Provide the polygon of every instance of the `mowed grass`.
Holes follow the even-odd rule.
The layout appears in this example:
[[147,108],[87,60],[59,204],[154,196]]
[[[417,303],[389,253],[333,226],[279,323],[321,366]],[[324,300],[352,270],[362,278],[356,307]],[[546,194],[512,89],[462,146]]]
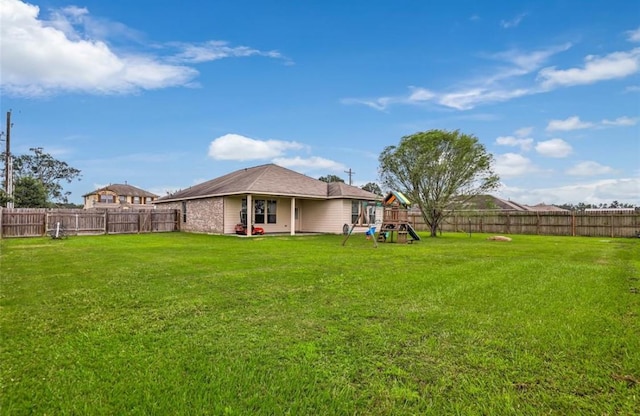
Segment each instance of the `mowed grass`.
[[250,238],[171,233],[44,239],[6,239],[0,241],[1,298],[0,402],[2,414],[93,415],[137,414],[250,415],[347,415],[640,414],[640,239],[617,239],[517,236],[509,243],[486,240],[487,235],[448,234],[412,244],[381,244],[376,248],[361,235],[353,235],[343,247],[342,236],[258,237]]

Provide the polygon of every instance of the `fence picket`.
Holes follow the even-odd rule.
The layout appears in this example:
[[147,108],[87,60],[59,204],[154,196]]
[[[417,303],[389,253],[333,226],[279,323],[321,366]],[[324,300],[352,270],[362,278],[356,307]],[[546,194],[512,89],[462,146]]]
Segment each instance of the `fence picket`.
[[147,210],[107,210],[103,211],[75,209],[44,209],[0,208],[0,238],[44,236],[60,223],[68,234],[76,235],[81,234],[107,234],[130,233],[165,232],[179,231],[179,211],[172,209],[155,209],[152,214]]
[[[471,231],[485,233],[546,235],[586,236],[605,237],[636,237],[640,235],[640,209],[632,212],[584,212],[506,211],[457,211],[453,213],[441,224],[440,231],[445,232],[467,232]],[[416,230],[425,231],[429,230],[420,214],[411,213],[410,220]]]

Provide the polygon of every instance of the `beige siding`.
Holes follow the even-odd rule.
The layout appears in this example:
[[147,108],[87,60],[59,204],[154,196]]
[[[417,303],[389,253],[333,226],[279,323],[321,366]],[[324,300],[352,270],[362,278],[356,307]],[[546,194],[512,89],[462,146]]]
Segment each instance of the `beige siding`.
[[[300,232],[312,232],[331,233],[338,234],[342,233],[343,225],[350,221],[345,215],[345,200],[326,200],[322,201],[312,200],[306,200],[302,201],[298,201],[299,213],[301,221]],[[349,204],[350,211],[350,201]]]
[[235,226],[240,223],[240,219],[241,203],[242,198],[236,197],[225,197],[224,200],[224,234],[235,234]]

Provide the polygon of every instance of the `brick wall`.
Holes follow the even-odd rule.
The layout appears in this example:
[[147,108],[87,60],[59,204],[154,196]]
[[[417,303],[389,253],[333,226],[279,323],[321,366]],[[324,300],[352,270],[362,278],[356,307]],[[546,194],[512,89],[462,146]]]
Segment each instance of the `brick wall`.
[[166,208],[176,209],[181,211],[180,220],[180,231],[201,233],[224,234],[224,205],[222,196],[215,198],[211,198],[186,201],[186,222],[182,210],[183,207],[182,202],[175,202],[158,204],[159,207]]

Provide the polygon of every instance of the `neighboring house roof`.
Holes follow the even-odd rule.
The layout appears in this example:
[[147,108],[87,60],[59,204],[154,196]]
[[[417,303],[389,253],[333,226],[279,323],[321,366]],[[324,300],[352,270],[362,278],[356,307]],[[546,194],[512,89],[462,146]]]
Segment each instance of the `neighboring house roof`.
[[463,207],[457,209],[468,210],[494,210],[517,211],[544,211],[548,212],[553,211],[568,211],[564,209],[553,205],[549,205],[542,203],[535,205],[527,205],[518,203],[510,200],[506,200],[490,195],[479,195],[472,198],[465,203]]
[[525,211],[529,210],[525,206],[509,200],[504,200],[491,195],[480,195],[472,197],[461,206],[455,208],[459,210],[506,210]]
[[118,195],[130,196],[139,197],[153,197],[157,199],[158,195],[151,193],[139,188],[126,184],[112,184],[107,186],[93,191],[82,196],[85,197],[97,194],[104,191],[109,191],[113,192]]
[[179,200],[246,194],[257,194],[324,199],[333,198],[366,199],[373,200],[378,199],[377,195],[359,188],[341,183],[327,183],[274,164],[266,164],[249,168],[241,169],[236,171],[160,198],[156,202],[167,202]]
[[569,210],[559,207],[552,205],[548,205],[544,203],[541,203],[533,206],[525,205],[525,207],[530,211],[538,211],[557,212],[565,212],[569,211]]

